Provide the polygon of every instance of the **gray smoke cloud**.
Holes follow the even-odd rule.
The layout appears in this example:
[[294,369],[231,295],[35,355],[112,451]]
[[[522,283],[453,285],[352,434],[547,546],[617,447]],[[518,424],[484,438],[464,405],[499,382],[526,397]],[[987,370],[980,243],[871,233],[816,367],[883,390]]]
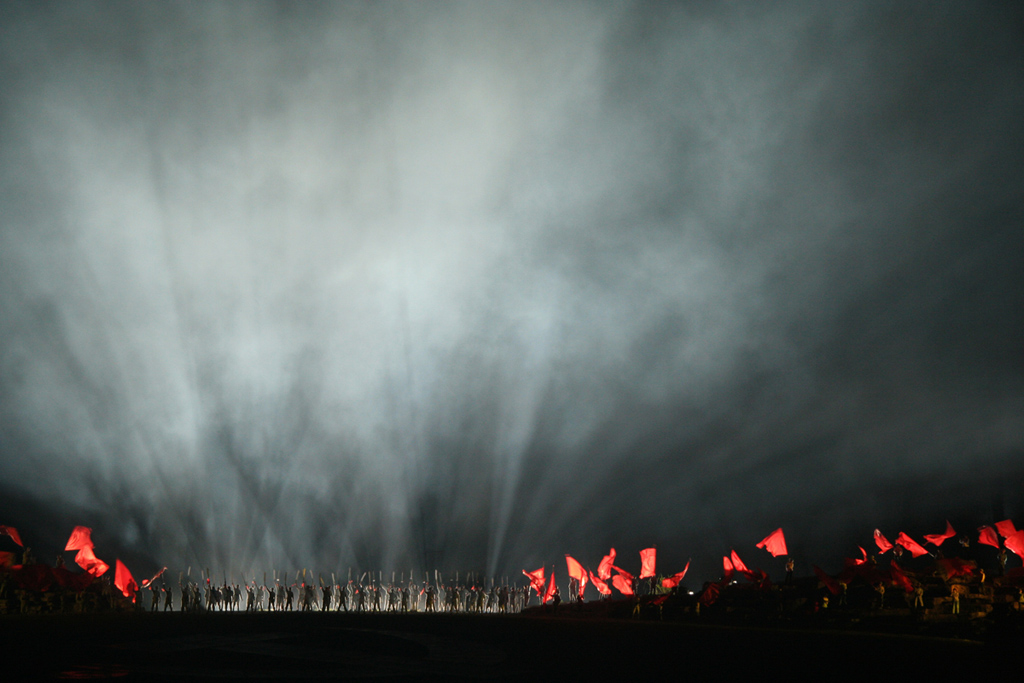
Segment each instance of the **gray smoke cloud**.
[[144,566],[210,566],[238,577],[269,569],[467,570],[511,574],[573,554],[592,566],[612,544],[624,555],[657,542],[665,571],[693,556],[695,571],[710,579],[717,555],[746,548],[782,524],[796,553],[818,563],[869,539],[873,527],[898,523],[915,533],[941,531],[945,518],[980,524],[995,499],[1018,511],[1024,471],[1024,165],[1022,12],[1005,4],[788,3],[767,5],[683,3],[7,3],[0,10],[0,513],[56,546],[73,523],[94,526],[97,541]]

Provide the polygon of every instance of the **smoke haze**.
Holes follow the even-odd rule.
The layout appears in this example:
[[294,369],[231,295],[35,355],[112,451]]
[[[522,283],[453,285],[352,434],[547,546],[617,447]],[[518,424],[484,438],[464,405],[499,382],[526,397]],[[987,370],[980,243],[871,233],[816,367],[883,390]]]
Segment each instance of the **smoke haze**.
[[16,525],[30,545],[61,547],[73,524],[92,525],[100,558],[125,557],[143,566],[208,567],[239,577],[273,569],[457,570],[513,575],[571,554],[593,567],[612,544],[623,557],[656,542],[665,572],[693,557],[695,574],[712,579],[718,555],[748,548],[781,524],[796,555],[820,563],[869,543],[872,528],[894,523],[915,534],[991,521],[993,500],[1021,515],[1024,451],[1024,53],[1022,12],[1009,3],[845,4],[558,3],[3,3],[0,16],[0,523]]

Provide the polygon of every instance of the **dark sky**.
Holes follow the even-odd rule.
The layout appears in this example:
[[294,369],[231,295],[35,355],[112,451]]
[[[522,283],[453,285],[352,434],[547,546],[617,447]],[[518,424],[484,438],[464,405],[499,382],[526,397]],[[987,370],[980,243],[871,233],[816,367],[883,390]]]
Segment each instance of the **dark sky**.
[[782,566],[752,545],[780,525],[801,562],[833,566],[871,541],[871,531],[939,533],[947,518],[963,530],[1024,511],[1024,14],[1016,2],[716,3],[495,2],[181,3],[0,2],[0,517],[44,553],[55,553],[75,524],[92,526],[99,557],[127,559],[138,571],[204,566],[239,577],[266,570],[433,569],[513,574],[573,555],[593,567],[612,544],[628,569],[639,564],[636,550],[657,543],[664,572],[676,571],[692,556],[694,580],[715,578],[733,546],[751,565]]

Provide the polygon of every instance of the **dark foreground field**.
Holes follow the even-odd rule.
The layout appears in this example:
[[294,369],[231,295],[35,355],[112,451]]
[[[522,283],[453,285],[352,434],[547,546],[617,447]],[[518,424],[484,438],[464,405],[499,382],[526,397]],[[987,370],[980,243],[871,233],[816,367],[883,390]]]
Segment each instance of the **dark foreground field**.
[[742,676],[767,681],[780,672],[790,680],[892,679],[894,675],[935,675],[939,681],[1000,671],[1018,672],[1019,644],[1015,639],[992,642],[818,630],[766,630],[690,624],[520,615],[516,616],[261,613],[191,614],[128,614],[1,617],[3,664],[0,680],[81,680],[113,678],[124,681],[253,680],[321,680],[373,678],[389,680],[457,680],[462,679],[559,680],[637,680],[640,675],[655,680],[733,680]]

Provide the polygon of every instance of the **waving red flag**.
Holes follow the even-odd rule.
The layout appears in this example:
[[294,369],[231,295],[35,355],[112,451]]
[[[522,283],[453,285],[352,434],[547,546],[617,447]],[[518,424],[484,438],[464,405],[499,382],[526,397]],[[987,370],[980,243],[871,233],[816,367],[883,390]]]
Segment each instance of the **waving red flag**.
[[586,571],[580,563],[569,555],[565,555],[569,577],[579,580],[586,575]]
[[977,564],[972,561],[965,561],[959,558],[939,558],[935,560],[943,575],[947,580],[958,576],[972,576]]
[[815,565],[812,565],[812,569],[818,578],[833,595],[837,595],[841,590],[837,580],[826,573]]
[[778,528],[755,546],[769,552],[773,557],[786,556],[788,553],[782,528]]
[[878,528],[874,532],[874,539],[878,547],[881,554],[883,554],[893,548],[893,544],[888,541],[882,534]]
[[0,535],[7,535],[18,545],[23,547],[23,544],[17,529],[11,526],[0,525]]
[[163,567],[160,571],[157,572],[154,576],[149,579],[143,580],[141,587],[145,588],[151,584],[166,571],[167,567]]
[[579,587],[578,589],[580,599],[582,599],[585,587],[588,580],[587,572],[579,562],[567,554],[565,554],[569,576],[572,578],[577,579]]
[[1005,538],[1004,543],[1005,547],[1015,553],[1020,557],[1024,558],[1024,530],[1020,530]]
[[895,542],[910,551],[914,558],[929,554],[927,550],[920,545],[906,534],[904,532],[900,532]]
[[653,577],[655,576],[656,552],[656,548],[651,547],[640,551],[641,560],[642,566],[639,578],[642,579]]
[[624,579],[629,581],[631,583],[634,581],[635,577],[630,573],[618,567],[613,565],[613,569],[620,575],[624,577]]
[[705,606],[709,606],[715,603],[719,597],[721,586],[719,583],[711,582],[706,584],[699,597],[699,602]]
[[914,587],[908,578],[898,566],[895,560],[891,560],[891,575],[893,585],[903,588],[905,592],[910,593],[914,591]]
[[599,565],[597,574],[599,578],[605,581],[610,580],[614,561],[616,556],[616,550],[611,547],[609,554],[603,557]]
[[115,561],[115,576],[114,585],[123,593],[125,597],[131,597],[134,603],[136,596],[135,593],[139,588],[127,567],[117,558]]
[[863,547],[858,546],[858,547],[862,554],[862,559],[858,560],[854,560],[854,565],[862,565],[867,562],[868,558],[866,551]]
[[1001,536],[1008,538],[1017,532],[1017,531],[1013,523],[1010,519],[1008,519],[995,523],[995,526]]
[[87,572],[95,577],[99,577],[109,570],[109,566],[94,555],[92,547],[81,548],[75,558],[75,562]]
[[946,526],[946,530],[943,534],[935,535],[924,535],[926,542],[940,547],[944,541],[955,536],[956,532],[947,519]]
[[731,560],[728,556],[723,556],[723,567],[724,573],[722,581],[724,584],[728,584],[732,579],[735,570],[733,564]]
[[990,526],[983,526],[978,529],[979,533],[979,543],[989,545],[1000,549],[1000,540],[995,530]]
[[612,579],[613,586],[623,595],[634,595],[631,584],[631,581],[626,579],[622,573],[615,575]]
[[662,587],[666,589],[671,589],[676,587],[683,579],[688,571],[690,564],[689,560],[682,571],[670,577],[663,579],[662,583]]
[[65,547],[65,551],[79,550],[86,547],[90,548],[94,547],[91,537],[92,529],[84,526],[76,526],[73,530]]
[[609,596],[612,592],[606,583],[599,578],[594,575],[593,572],[588,572],[590,576],[590,580],[592,581],[594,585],[601,595],[605,596]]
[[552,571],[549,584],[543,596],[542,601],[542,605],[547,603],[554,595],[556,590],[555,575]]
[[526,570],[522,570],[523,574],[527,576],[530,582],[531,586],[540,598],[544,595],[544,568],[542,567],[532,572],[527,572]]
[[732,550],[730,556],[732,564],[736,571],[745,574],[750,573],[750,571],[747,567],[742,561],[739,557],[735,550]]

